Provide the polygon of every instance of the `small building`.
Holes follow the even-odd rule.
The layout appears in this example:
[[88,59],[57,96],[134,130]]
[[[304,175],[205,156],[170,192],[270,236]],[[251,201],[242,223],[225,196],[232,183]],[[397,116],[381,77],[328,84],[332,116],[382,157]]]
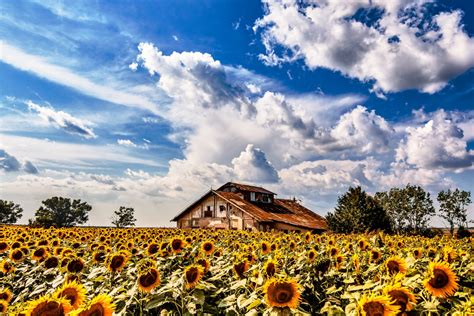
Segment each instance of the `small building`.
[[203,228],[269,231],[273,230],[288,231],[301,231],[323,232],[328,228],[325,219],[306,208],[294,199],[277,199],[275,193],[261,187],[231,182],[228,182],[218,189],[209,191],[177,215],[172,221],[177,221],[177,228]]

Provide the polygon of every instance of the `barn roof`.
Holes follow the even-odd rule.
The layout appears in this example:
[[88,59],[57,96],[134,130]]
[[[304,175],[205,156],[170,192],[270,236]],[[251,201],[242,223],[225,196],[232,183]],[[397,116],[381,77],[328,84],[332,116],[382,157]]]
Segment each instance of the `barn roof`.
[[228,186],[233,186],[243,191],[256,192],[269,194],[276,195],[276,194],[262,187],[255,186],[251,185],[233,182],[228,182],[219,188],[218,191],[222,191],[222,189]]
[[256,203],[245,200],[238,193],[211,190],[189,206],[174,218],[173,221],[177,221],[180,217],[189,211],[210,195],[213,194],[217,195],[231,204],[235,207],[246,213],[260,222],[277,222],[290,224],[295,226],[313,229],[319,229],[323,230],[327,229],[327,225],[325,219],[293,200],[283,199],[274,199],[274,203]]

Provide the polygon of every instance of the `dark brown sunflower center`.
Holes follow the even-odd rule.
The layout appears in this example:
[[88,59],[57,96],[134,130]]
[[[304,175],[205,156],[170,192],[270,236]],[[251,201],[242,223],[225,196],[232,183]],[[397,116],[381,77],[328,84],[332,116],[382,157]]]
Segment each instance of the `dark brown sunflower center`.
[[148,249],[148,252],[151,254],[156,254],[154,253],[158,252],[159,247],[157,247],[159,246],[155,244],[151,244]]
[[94,259],[98,262],[103,262],[105,259],[105,253],[101,252],[97,253],[96,253],[94,257]]
[[278,283],[275,287],[272,294],[274,301],[280,304],[284,304],[290,302],[294,294],[291,285],[287,283]]
[[400,311],[398,312],[402,313],[406,311],[407,305],[409,301],[409,296],[408,298],[407,294],[402,291],[398,290],[393,290],[389,292],[388,291],[389,296],[394,300],[395,300],[396,304],[400,306]]
[[101,316],[105,314],[105,311],[103,307],[100,303],[95,303],[97,304],[94,304],[86,311],[80,313],[80,316]]
[[9,297],[8,293],[4,292],[2,293],[0,293],[0,300],[3,300],[7,301]]
[[242,277],[246,270],[246,263],[245,261],[240,263],[239,263],[235,265],[234,264],[234,268],[237,274],[241,277]]
[[48,269],[54,268],[58,266],[59,265],[59,261],[58,258],[54,257],[49,257],[45,262],[45,267]]
[[78,298],[78,292],[73,288],[66,288],[60,293],[60,297],[64,297],[73,305],[75,304]]
[[114,256],[111,261],[111,265],[110,263],[111,268],[115,270],[116,269],[120,268],[124,262],[124,260],[125,260],[123,256],[119,255],[120,256]]
[[212,250],[212,244],[208,243],[207,243],[205,244],[204,245],[204,250],[208,252]]
[[309,259],[311,259],[311,260],[315,258],[315,253],[314,252],[310,252],[309,255]]
[[67,266],[67,270],[72,273],[77,273],[81,272],[84,266],[84,265],[80,259],[74,259],[70,261]]
[[139,277],[139,284],[144,287],[148,287],[152,285],[156,282],[158,278],[158,274],[156,270],[150,270],[148,273]]
[[271,262],[267,265],[266,270],[267,275],[272,276],[275,274],[275,269],[276,271],[274,263]]
[[65,315],[63,307],[58,303],[56,302],[44,302],[35,307],[31,313],[32,316],[60,316]]
[[391,260],[387,262],[387,266],[389,273],[394,274],[399,272],[400,270],[400,268],[398,262],[394,261],[395,260]]
[[6,312],[7,307],[6,304],[4,304],[0,302],[0,313],[2,313]]
[[267,251],[268,247],[266,244],[262,244],[262,249],[263,251]]
[[173,240],[172,242],[172,246],[173,250],[180,250],[182,247],[182,241],[180,240]]
[[367,316],[383,316],[384,314],[384,305],[379,302],[368,302],[363,305],[363,308]]
[[23,256],[23,253],[19,250],[17,250],[12,253],[12,258],[15,260],[21,260]]
[[192,267],[186,271],[185,278],[186,276],[186,281],[189,283],[194,283],[197,279],[199,275],[199,272],[197,268],[196,267]]
[[430,279],[429,283],[433,288],[437,288],[437,289],[445,287],[449,282],[449,276],[442,270],[438,269],[434,269],[433,274],[435,275]]
[[1,251],[5,250],[8,246],[6,242],[0,242],[0,251]]
[[336,253],[337,255],[337,250],[335,249],[331,249],[331,254],[333,257]]
[[43,256],[45,252],[43,248],[42,248],[35,250],[34,255],[36,257],[41,257]]

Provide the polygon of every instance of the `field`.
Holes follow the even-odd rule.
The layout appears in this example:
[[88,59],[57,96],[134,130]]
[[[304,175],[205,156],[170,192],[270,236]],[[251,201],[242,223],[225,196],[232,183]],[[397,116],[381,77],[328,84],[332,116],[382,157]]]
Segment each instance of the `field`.
[[202,314],[255,315],[268,314],[287,315],[291,314],[366,315],[469,315],[473,310],[474,263],[472,259],[474,239],[456,240],[446,236],[434,238],[391,236],[381,234],[361,235],[331,235],[291,234],[235,231],[217,231],[162,229],[116,229],[94,228],[42,229],[5,226],[0,228],[0,311],[15,315],[109,315],[115,314],[183,315]]

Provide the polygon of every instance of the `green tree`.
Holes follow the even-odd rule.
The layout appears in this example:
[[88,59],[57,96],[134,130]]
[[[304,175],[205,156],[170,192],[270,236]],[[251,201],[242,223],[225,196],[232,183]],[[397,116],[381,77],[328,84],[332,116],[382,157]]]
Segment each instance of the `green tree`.
[[390,219],[391,225],[395,232],[400,233],[404,230],[407,225],[408,213],[408,208],[407,201],[405,197],[405,190],[398,188],[392,188],[387,192],[376,192],[375,197],[379,203],[385,210]]
[[135,226],[135,222],[136,220],[134,216],[134,209],[130,207],[128,207],[120,206],[119,210],[115,211],[112,220],[112,224],[119,228],[130,226]]
[[0,200],[0,224],[13,224],[17,222],[22,216],[23,209],[19,206],[21,205],[16,204],[12,201]]
[[449,190],[439,192],[437,199],[440,205],[439,216],[447,221],[450,226],[450,232],[452,236],[454,234],[454,230],[456,223],[460,227],[464,227],[465,224],[467,228],[467,207],[471,202],[470,196],[471,196],[470,192],[466,191],[462,191],[456,188],[454,191]]
[[92,208],[89,204],[78,199],[72,200],[69,198],[57,197],[53,197],[46,200],[42,201],[43,206],[42,206],[36,211],[34,220],[30,220],[30,225],[46,227],[56,226],[57,227],[69,227],[86,223],[88,219],[88,214]]
[[347,192],[338,198],[338,202],[333,213],[329,213],[326,217],[329,229],[335,232],[341,233],[362,232],[376,230],[381,230],[390,231],[390,221],[385,211],[377,201],[376,199],[369,195],[359,187],[353,188],[351,187]]

